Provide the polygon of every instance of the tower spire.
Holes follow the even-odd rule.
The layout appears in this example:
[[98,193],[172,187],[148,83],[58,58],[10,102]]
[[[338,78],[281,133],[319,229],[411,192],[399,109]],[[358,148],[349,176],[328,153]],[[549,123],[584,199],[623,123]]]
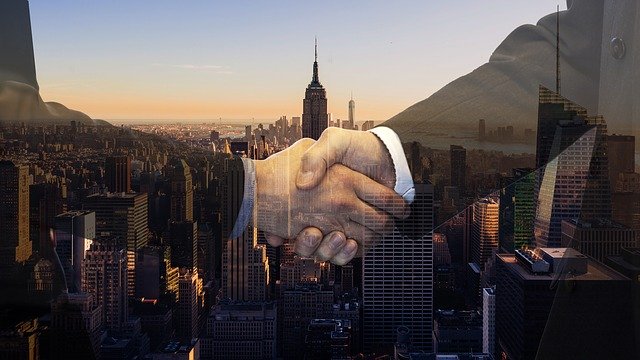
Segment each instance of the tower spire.
[[320,84],[319,80],[318,71],[317,52],[317,36],[315,39],[315,58],[313,66],[313,71],[312,84],[317,85],[318,85]]
[[561,87],[560,74],[560,32],[559,34],[560,28],[559,5],[557,6],[556,21],[556,94],[560,94]]

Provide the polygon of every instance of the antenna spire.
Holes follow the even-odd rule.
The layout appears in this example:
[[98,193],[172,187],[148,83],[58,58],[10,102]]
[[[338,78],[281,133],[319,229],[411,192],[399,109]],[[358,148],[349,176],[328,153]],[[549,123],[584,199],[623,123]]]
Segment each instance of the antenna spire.
[[317,52],[317,36],[315,39],[315,60],[313,66],[313,71],[312,84],[318,85],[320,84],[319,79],[318,73]]
[[560,74],[560,22],[559,9],[559,5],[557,6],[556,21],[556,93],[560,94],[561,87]]

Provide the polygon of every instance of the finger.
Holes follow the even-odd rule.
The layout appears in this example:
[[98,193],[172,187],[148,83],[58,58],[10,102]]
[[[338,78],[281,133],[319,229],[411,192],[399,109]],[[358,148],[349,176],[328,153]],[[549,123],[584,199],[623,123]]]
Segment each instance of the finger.
[[358,248],[358,244],[355,240],[351,239],[347,239],[347,241],[338,254],[337,254],[329,261],[332,263],[338,265],[345,265],[353,259],[357,253]]
[[358,223],[353,221],[349,221],[345,226],[345,235],[350,239],[354,239],[360,246],[358,247],[359,253],[367,250],[376,244],[381,237],[381,236],[370,229]]
[[284,242],[284,239],[280,237],[269,233],[265,233],[265,237],[269,245],[274,246],[272,247],[277,247],[281,246]]
[[338,231],[333,231],[325,236],[315,252],[315,256],[316,260],[321,261],[326,261],[332,258],[341,251],[347,242],[346,236],[342,232]]
[[410,214],[410,207],[403,198],[392,189],[377,182],[361,174],[357,174],[355,177],[354,184],[356,194],[360,199],[393,216],[400,219],[406,219]]
[[296,184],[299,189],[310,189],[316,187],[324,177],[327,169],[340,160],[347,149],[348,135],[346,130],[339,129],[328,128],[322,134],[316,143],[314,144],[306,151],[301,160],[301,166],[296,179]]
[[303,230],[297,235],[294,247],[294,251],[299,255],[303,257],[309,257],[313,255],[321,241],[323,237],[322,232],[318,229],[314,227],[308,227]]

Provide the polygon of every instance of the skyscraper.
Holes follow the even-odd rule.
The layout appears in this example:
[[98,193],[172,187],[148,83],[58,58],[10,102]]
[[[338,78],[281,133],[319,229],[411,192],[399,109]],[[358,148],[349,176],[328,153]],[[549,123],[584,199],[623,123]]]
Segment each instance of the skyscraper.
[[526,245],[530,245],[533,235],[533,227],[535,215],[535,201],[534,197],[535,181],[536,174],[533,169],[523,168],[515,168],[511,177],[504,178],[500,193],[500,212],[499,243],[500,251],[511,252]]
[[303,137],[310,138],[317,140],[325,129],[328,127],[328,121],[327,104],[326,91],[319,80],[318,72],[317,51],[317,41],[316,39],[315,52],[315,60],[313,66],[313,73],[312,80],[305,92],[305,97],[303,101],[302,129]]
[[489,197],[473,203],[473,220],[471,246],[472,261],[479,265],[481,269],[484,269],[485,264],[491,255],[492,251],[498,247],[499,227],[499,202],[495,199]]
[[37,252],[41,255],[46,256],[46,251],[50,249],[50,229],[54,227],[54,220],[55,216],[64,212],[67,208],[66,199],[66,188],[63,182],[59,183],[50,182],[46,183],[33,184],[29,186],[29,203],[30,231],[29,231],[34,253]]
[[349,121],[352,125],[353,127],[355,124],[355,101],[353,100],[353,96],[351,96],[351,98],[348,104],[348,117]]
[[99,238],[105,236],[119,239],[121,247],[126,248],[128,273],[128,294],[132,297],[135,293],[135,268],[137,251],[148,244],[148,201],[147,194],[143,193],[137,194],[109,193],[89,196],[85,199],[84,208],[96,212],[96,236]]
[[127,275],[127,260],[126,253],[119,245],[116,239],[102,239],[93,242],[87,251],[84,262],[82,287],[84,292],[92,295],[96,300],[98,305],[102,306],[104,323],[108,330],[120,330],[128,318]]
[[177,327],[176,332],[178,337],[184,340],[189,340],[197,336],[198,326],[198,276],[196,271],[181,269],[178,282],[178,304],[176,313],[177,319]]
[[557,248],[538,248],[534,250],[516,250],[515,254],[496,254],[496,265],[495,311],[496,317],[496,350],[501,358],[516,359],[559,359],[578,358],[601,359],[628,358],[633,352],[633,318],[631,314],[632,300],[630,296],[631,284],[629,279],[596,261],[591,260],[573,249]]
[[112,156],[107,158],[105,162],[105,184],[107,187],[108,191],[116,193],[127,193],[131,192],[131,157],[124,155],[122,156]]
[[195,269],[198,265],[198,259],[197,255],[198,249],[198,222],[186,221],[184,222],[171,222],[169,226],[168,233],[171,257],[171,266],[180,268]]
[[416,349],[428,352],[432,350],[433,267],[432,240],[432,233],[434,217],[433,202],[433,186],[429,184],[416,184],[416,197],[412,206],[412,215],[409,220],[399,225],[392,235],[379,239],[364,239],[365,244],[376,241],[377,245],[366,252],[363,259],[363,338],[365,351],[386,350],[393,349],[393,345],[396,341],[397,330],[401,325],[409,328],[411,335],[411,342]]
[[486,136],[486,126],[485,119],[479,119],[479,128],[478,139],[481,141],[485,140]]
[[0,161],[0,265],[9,265],[26,261],[32,255],[32,248],[29,233],[29,191],[28,168],[23,165],[17,165],[10,161]]
[[534,233],[536,244],[541,247],[559,247],[561,238],[561,223],[563,219],[578,218],[587,220],[611,217],[611,196],[609,178],[606,136],[607,126],[602,116],[589,116],[586,109],[541,86],[540,91],[538,123],[538,142],[536,150],[536,163],[537,163],[535,196],[536,200],[536,214],[534,226]]
[[450,145],[451,178],[451,186],[454,186],[458,188],[461,195],[466,192],[466,150],[464,147],[457,145]]
[[[257,230],[252,220],[249,225],[238,238],[223,239],[222,260],[222,277],[221,282],[223,297],[234,300],[253,301],[264,301],[267,293],[269,267],[265,245],[258,245],[257,238]],[[224,219],[223,224],[225,228],[224,233],[229,233],[233,225],[231,220],[235,210],[231,204],[240,204],[233,198],[241,195],[242,182],[236,180],[242,176],[244,170],[243,166],[237,162],[230,161],[225,163],[227,167],[224,180],[223,193],[223,209],[227,209],[223,214]]]
[[71,211],[59,215],[55,217],[54,223],[56,246],[56,251],[64,269],[67,280],[67,285],[71,291],[81,291],[82,267],[86,252],[95,238],[95,213],[88,211]]
[[483,288],[483,345],[482,352],[495,356],[495,318],[496,314],[495,307],[495,288]]
[[185,161],[180,159],[173,162],[173,169],[171,175],[171,194],[170,201],[171,205],[170,220],[176,222],[193,221],[193,184],[191,170]]
[[623,135],[609,135],[607,138],[607,148],[609,156],[609,174],[611,188],[614,192],[617,188],[617,182],[620,173],[631,173],[635,172],[635,136]]

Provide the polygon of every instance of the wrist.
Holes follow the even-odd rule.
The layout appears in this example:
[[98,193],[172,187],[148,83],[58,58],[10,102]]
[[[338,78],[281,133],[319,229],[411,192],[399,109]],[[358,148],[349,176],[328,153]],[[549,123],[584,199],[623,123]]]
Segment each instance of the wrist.
[[384,141],[374,132],[369,131],[365,133],[370,140],[367,142],[370,143],[372,153],[377,154],[376,158],[378,159],[378,167],[377,174],[373,179],[390,188],[394,188],[396,184],[396,172],[392,156]]
[[401,141],[397,134],[391,129],[385,126],[381,126],[370,130],[384,146],[386,150],[386,154],[392,159],[390,161],[394,170],[394,184],[393,189],[409,203],[412,203],[415,194],[413,178]]

